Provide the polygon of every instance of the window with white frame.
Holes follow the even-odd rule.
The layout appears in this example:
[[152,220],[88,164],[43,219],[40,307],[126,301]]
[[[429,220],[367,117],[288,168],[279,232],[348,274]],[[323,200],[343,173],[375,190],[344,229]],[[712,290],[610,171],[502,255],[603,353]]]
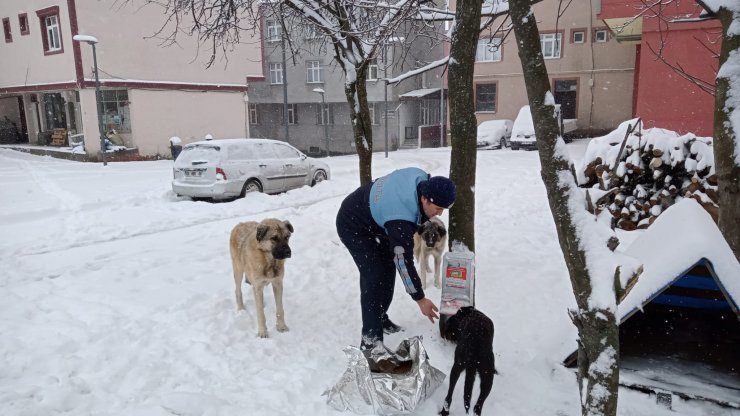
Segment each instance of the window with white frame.
[[53,6],[35,11],[38,18],[41,30],[41,37],[44,55],[63,53],[63,45],[61,33],[59,14],[59,6]]
[[598,29],[600,30],[595,30],[594,35],[594,42],[598,43],[602,43],[607,42],[607,30],[603,29]]
[[313,25],[309,25],[305,26],[305,38],[308,39],[317,39],[321,38],[321,32]]
[[580,30],[578,31],[573,31],[572,34],[572,43],[579,44],[585,43],[585,31]]
[[282,63],[269,63],[270,84],[283,84],[283,68]]
[[281,29],[278,21],[270,19],[266,20],[267,36],[267,41],[272,42],[280,40],[281,33]]
[[323,69],[320,61],[306,61],[307,69],[307,83],[323,83]]
[[376,103],[368,103],[369,107],[369,113],[372,125],[378,125],[379,123],[377,118],[376,117]]
[[544,59],[559,59],[561,55],[561,43],[562,37],[560,33],[546,33],[544,34],[540,34],[542,52]]
[[497,62],[501,61],[501,38],[494,38],[492,39],[482,39],[478,41],[476,53],[476,62]]
[[253,103],[249,103],[249,120],[250,124],[259,124],[258,112],[257,108],[257,104]]
[[292,125],[296,124],[297,116],[296,118],[297,112],[296,104],[288,104],[287,107],[287,116],[288,124]]
[[377,63],[373,62],[368,65],[367,77],[366,80],[369,81],[374,81],[378,80],[379,75]]
[[317,111],[317,124],[320,125],[329,124],[333,124],[333,112],[331,111],[331,107],[329,103],[326,103],[326,105],[320,104],[316,107]]

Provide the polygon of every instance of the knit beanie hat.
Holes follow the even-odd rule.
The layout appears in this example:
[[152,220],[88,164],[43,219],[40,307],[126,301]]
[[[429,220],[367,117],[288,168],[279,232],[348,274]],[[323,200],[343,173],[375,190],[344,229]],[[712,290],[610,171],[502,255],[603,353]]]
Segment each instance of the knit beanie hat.
[[449,209],[455,201],[456,195],[456,186],[450,179],[440,176],[435,176],[419,183],[419,188],[420,194],[426,197],[434,204],[442,208]]

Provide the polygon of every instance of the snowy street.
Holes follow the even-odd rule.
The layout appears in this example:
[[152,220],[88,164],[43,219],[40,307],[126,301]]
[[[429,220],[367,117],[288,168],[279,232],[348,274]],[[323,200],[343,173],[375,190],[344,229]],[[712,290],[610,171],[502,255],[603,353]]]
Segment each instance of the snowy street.
[[[278,195],[250,194],[245,198],[225,203],[194,202],[171,193],[172,162],[80,163],[0,149],[0,250],[0,413],[4,416],[56,415],[189,416],[281,415],[336,415],[321,394],[335,383],[346,367],[342,347],[359,344],[361,327],[357,268],[336,234],[334,217],[343,198],[358,186],[357,155],[321,159],[331,166],[331,180]],[[476,306],[490,316],[496,325],[494,349],[498,371],[491,394],[483,409],[483,415],[579,415],[580,409],[575,373],[559,364],[575,346],[576,331],[566,313],[575,303],[539,172],[538,152],[502,150],[478,151],[476,193]],[[275,330],[275,307],[271,288],[264,292],[269,339],[256,338],[256,316],[250,286],[243,287],[246,312],[236,312],[228,239],[235,224],[271,217],[290,221],[296,231],[291,239],[292,257],[286,261],[284,302],[289,333]],[[449,374],[455,345],[440,338],[438,327],[427,322],[398,280],[389,316],[406,331],[385,338],[392,349],[404,338],[421,334],[432,365]],[[655,397],[620,388],[619,415],[740,415],[735,411],[705,403],[674,399],[672,411],[655,404]],[[450,148],[438,148],[374,154],[374,178],[401,167],[417,166],[434,175],[449,175]],[[414,414],[437,414],[448,386],[446,380]],[[464,415],[461,381],[452,402],[451,415]],[[568,146],[575,161],[583,157],[587,142],[579,139]],[[428,276],[427,296],[439,305],[440,293]]]

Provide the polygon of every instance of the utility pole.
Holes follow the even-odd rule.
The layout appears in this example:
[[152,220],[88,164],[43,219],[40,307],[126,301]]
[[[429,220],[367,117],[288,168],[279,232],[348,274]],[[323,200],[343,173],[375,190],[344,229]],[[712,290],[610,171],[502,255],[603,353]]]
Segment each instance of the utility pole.
[[288,118],[288,93],[287,66],[285,44],[285,35],[286,37],[285,27],[283,19],[283,2],[280,6],[281,44],[282,53],[283,97],[283,120],[285,127],[285,141],[290,143]]

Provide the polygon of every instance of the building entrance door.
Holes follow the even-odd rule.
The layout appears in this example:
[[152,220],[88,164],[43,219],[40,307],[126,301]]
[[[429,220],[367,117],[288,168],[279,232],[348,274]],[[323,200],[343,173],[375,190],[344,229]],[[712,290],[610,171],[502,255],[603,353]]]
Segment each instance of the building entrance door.
[[577,80],[555,80],[554,96],[556,103],[561,105],[561,113],[563,119],[576,119],[577,117],[576,107],[577,101]]

